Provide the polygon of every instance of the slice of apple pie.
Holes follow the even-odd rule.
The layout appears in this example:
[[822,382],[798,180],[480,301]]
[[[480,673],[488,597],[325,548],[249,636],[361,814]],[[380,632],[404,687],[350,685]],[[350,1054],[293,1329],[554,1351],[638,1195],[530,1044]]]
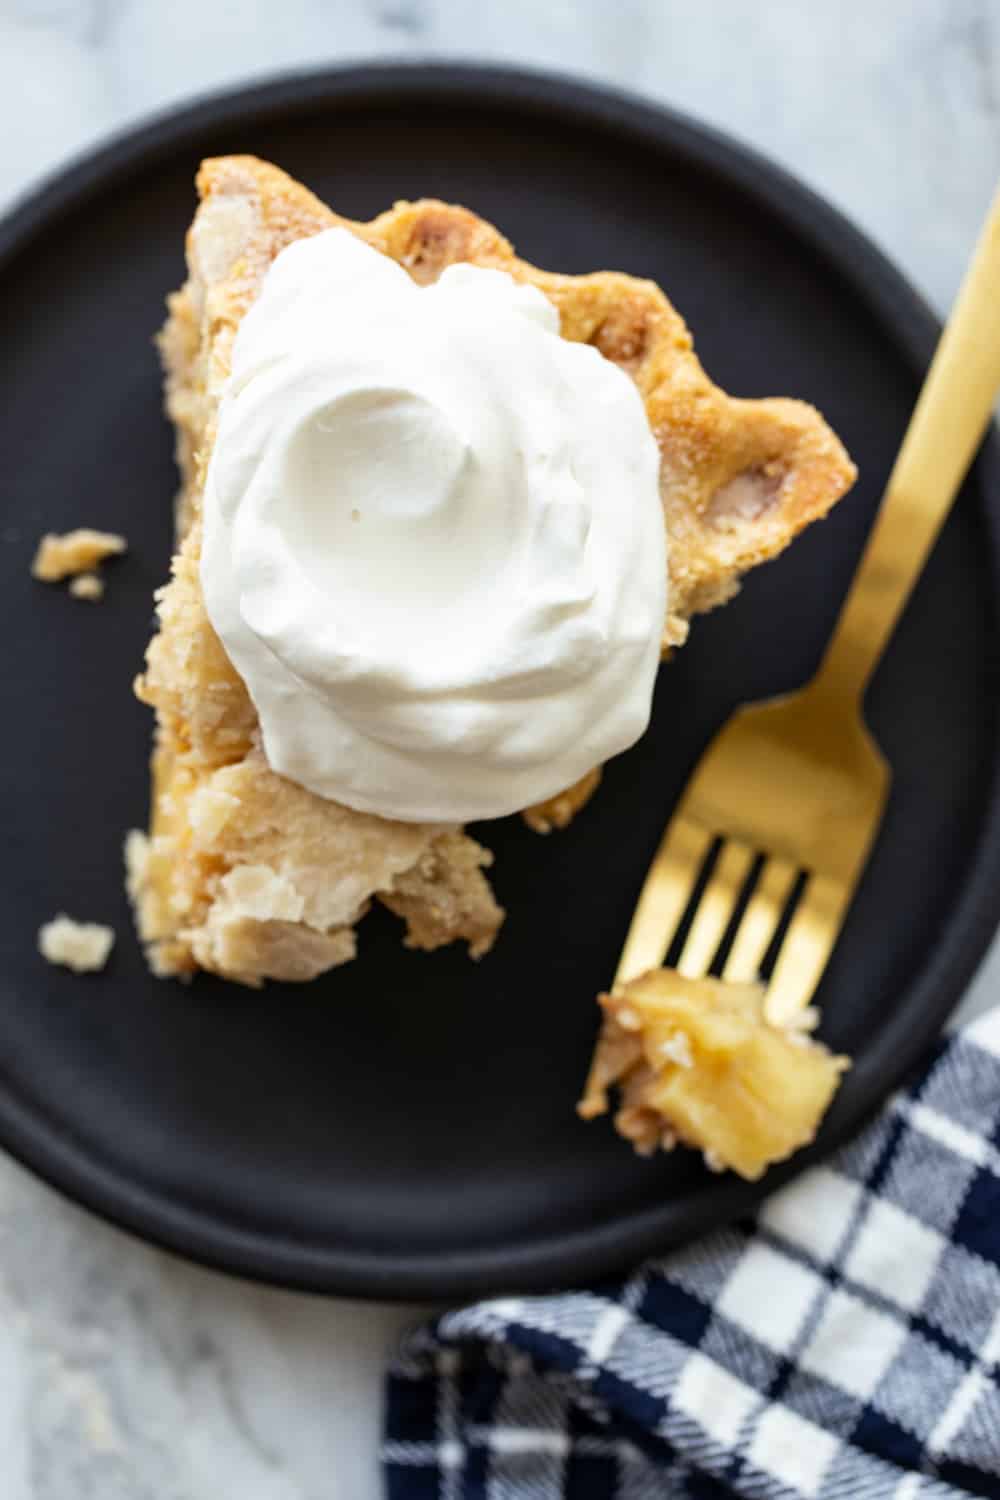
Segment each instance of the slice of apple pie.
[[[464,939],[474,957],[489,950],[503,918],[484,873],[492,856],[456,825],[395,822],[349,809],[279,776],[267,764],[253,702],[209,622],[199,579],[205,479],[237,330],[276,255],[292,242],[333,227],[345,228],[427,285],[455,261],[501,270],[539,289],[558,311],[562,337],[591,345],[635,380],[661,454],[661,492],[669,540],[669,607],[663,630],[664,650],[684,642],[690,617],[730,598],[743,571],[778,554],[806,523],[823,516],[854,480],[854,470],[840,442],[814,409],[795,400],[734,400],[711,383],[695,357],[687,327],[655,284],[608,271],[575,278],[542,271],[520,260],[496,229],[466,209],[434,201],[399,204],[367,224],[342,219],[280,170],[249,156],[206,160],[197,177],[200,204],[187,239],[188,280],[171,299],[161,344],[181,482],[177,506],[178,547],[170,580],[158,595],[159,627],[135,690],[156,712],[151,833],[130,835],[127,846],[129,886],[151,965],[161,975],[185,975],[202,968],[251,985],[268,978],[304,981],[355,955],[355,925],[376,898],[405,920],[408,944],[425,949]],[[577,786],[524,813],[535,828],[562,827],[595,789],[597,768]]]

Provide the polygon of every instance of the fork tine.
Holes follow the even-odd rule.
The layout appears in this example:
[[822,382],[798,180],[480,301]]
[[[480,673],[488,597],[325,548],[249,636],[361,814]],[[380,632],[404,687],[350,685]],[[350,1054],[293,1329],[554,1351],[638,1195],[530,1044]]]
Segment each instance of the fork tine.
[[738,929],[723,971],[723,978],[730,982],[745,983],[754,982],[759,978],[761,966],[784,911],[797,874],[795,866],[780,858],[769,858],[765,862]]
[[662,842],[647,875],[625,942],[614,982],[618,986],[662,964],[678,925],[685,912],[713,837],[707,830],[683,817],[675,815],[668,826]]
[[723,846],[699,903],[677,965],[678,972],[687,977],[700,978],[707,974],[718,951],[751,868],[754,856],[750,847],[735,841],[727,841]]
[[837,881],[822,875],[814,874],[809,877],[782,944],[764,1002],[765,1016],[773,1025],[784,1025],[809,1004],[839,934],[851,894],[850,882]]

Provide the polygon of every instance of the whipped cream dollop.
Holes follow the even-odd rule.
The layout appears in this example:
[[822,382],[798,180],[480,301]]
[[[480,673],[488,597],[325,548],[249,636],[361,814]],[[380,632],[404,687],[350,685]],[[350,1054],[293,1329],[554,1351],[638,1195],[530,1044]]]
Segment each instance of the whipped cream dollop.
[[400,266],[343,229],[293,243],[276,258],[238,332],[207,480],[201,576],[209,617],[256,704],[270,766],[316,793],[356,809],[405,820],[455,822],[499,816],[550,797],[635,741],[647,727],[666,602],[666,538],[658,487],[658,453],[639,394],[629,378],[594,349],[560,338],[558,313],[539,291],[497,271],[453,264],[434,285],[419,288]]

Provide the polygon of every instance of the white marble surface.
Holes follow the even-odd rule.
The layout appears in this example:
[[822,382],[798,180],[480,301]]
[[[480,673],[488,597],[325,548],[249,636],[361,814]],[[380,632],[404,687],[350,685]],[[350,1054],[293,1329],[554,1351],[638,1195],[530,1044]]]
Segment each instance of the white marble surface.
[[[493,6],[450,0],[0,0],[0,203],[8,201],[44,172],[108,132],[189,95],[278,69],[381,56],[473,57],[558,67],[634,88],[727,127],[777,157],[848,211],[893,255],[941,310],[948,304],[1000,168],[1000,4],[995,0],[697,0],[508,0]],[[248,1286],[175,1261],[103,1226],[0,1157],[0,1491],[6,1500],[368,1500],[379,1494],[375,1457],[381,1361],[394,1332],[417,1310],[338,1304]],[[962,1009],[982,1008],[999,988],[1000,952],[996,948]]]

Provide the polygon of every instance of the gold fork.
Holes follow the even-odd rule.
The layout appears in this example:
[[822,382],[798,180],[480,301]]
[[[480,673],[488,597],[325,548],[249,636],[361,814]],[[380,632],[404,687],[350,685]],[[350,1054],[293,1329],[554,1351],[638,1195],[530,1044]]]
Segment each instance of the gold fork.
[[[796,694],[739,708],[708,747],[688,783],[646,878],[618,966],[615,986],[662,964],[695,904],[676,968],[696,979],[708,973],[751,887],[723,966],[723,979],[740,982],[758,979],[765,958],[775,959],[764,1006],[767,1018],[779,1026],[807,1007],[829,958],[881,821],[892,773],[864,723],[862,697],[983,436],[1000,384],[1000,198],[997,194],[921,392],[865,550],[816,677]],[[699,900],[694,901],[709,855],[722,840]]]

